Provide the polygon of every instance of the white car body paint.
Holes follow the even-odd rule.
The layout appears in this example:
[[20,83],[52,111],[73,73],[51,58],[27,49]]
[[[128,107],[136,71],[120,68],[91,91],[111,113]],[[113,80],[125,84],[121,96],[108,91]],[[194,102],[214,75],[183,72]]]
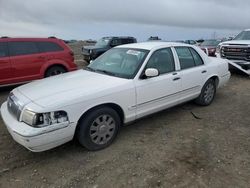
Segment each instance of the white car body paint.
[[[123,111],[124,115],[124,119],[123,123],[131,122],[139,118],[196,98],[198,97],[205,82],[210,78],[214,76],[219,78],[218,88],[227,83],[230,77],[230,73],[228,70],[228,64],[225,60],[218,58],[210,58],[198,47],[185,44],[162,42],[148,42],[146,43],[139,43],[120,46],[117,48],[123,48],[144,49],[150,51],[147,57],[136,75],[133,79],[127,79],[115,77],[85,70],[81,70],[37,81],[18,87],[12,91],[15,96],[23,107],[22,112],[26,109],[32,110],[37,113],[42,113],[62,110],[67,112],[69,119],[68,123],[57,124],[42,128],[34,128],[21,121],[22,113],[17,121],[8,110],[7,102],[3,103],[1,107],[1,112],[2,118],[14,140],[32,151],[37,152],[44,151],[56,147],[73,139],[78,121],[84,113],[96,106],[109,103],[118,105]],[[143,72],[147,62],[155,50],[171,47],[174,56],[176,71],[147,79],[140,79],[140,76]],[[184,70],[180,70],[180,66],[178,58],[174,48],[177,46],[185,46],[190,47],[196,50],[204,61],[204,65],[199,66]],[[176,77],[181,78],[174,81]]]

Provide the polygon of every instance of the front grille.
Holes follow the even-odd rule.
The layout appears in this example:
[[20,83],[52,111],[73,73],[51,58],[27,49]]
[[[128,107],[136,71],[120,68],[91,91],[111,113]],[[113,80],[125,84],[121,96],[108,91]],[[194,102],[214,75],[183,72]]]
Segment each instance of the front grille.
[[221,57],[224,58],[234,60],[241,60],[250,61],[250,48],[248,47],[244,47],[236,46],[234,47],[228,46],[226,47],[222,47],[221,50]]
[[21,111],[22,109],[20,105],[18,104],[17,99],[13,94],[10,94],[10,96],[8,98],[7,104],[8,110],[19,122],[20,114],[21,116]]
[[87,48],[86,50],[83,46],[82,50],[82,54],[87,55],[91,54],[90,53],[90,52]]

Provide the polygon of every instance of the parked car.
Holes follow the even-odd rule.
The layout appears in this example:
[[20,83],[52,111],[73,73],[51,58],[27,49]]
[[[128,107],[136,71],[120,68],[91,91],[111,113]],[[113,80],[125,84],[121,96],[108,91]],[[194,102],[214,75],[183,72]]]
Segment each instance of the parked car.
[[150,36],[147,41],[154,41],[163,40],[157,36]]
[[102,149],[110,145],[116,137],[121,125],[126,124],[140,118],[187,101],[194,100],[199,104],[205,106],[211,104],[216,94],[216,90],[225,84],[230,78],[227,61],[219,58],[211,58],[206,55],[197,47],[185,44],[178,43],[158,42],[146,42],[144,43],[130,44],[117,47],[110,50],[92,62],[86,69],[37,81],[18,87],[11,92],[6,103],[2,103],[1,110],[2,118],[12,136],[16,141],[30,150],[36,152],[47,150],[55,147],[71,140],[75,137],[79,140],[80,144],[90,150],[97,150]]
[[194,40],[185,40],[184,43],[192,45],[198,45],[198,43]]
[[135,43],[138,41],[133,37],[103,37],[93,46],[84,46],[82,49],[82,53],[85,61],[86,60],[88,62],[95,59],[108,50],[116,46],[117,46],[125,44]]
[[250,75],[250,29],[246,29],[237,35],[233,40],[220,43],[218,46],[216,54],[218,58],[219,57],[230,60],[230,64],[232,68],[239,70],[243,72],[248,75]]
[[202,50],[208,55],[211,56],[216,57],[215,53],[216,51],[217,46],[218,46],[221,41],[222,40],[211,39],[209,40],[204,40],[204,42],[203,42],[199,45]]
[[78,69],[74,61],[74,55],[70,48],[66,46],[62,40],[55,38],[5,38],[0,38],[0,86],[22,83],[55,75],[71,71]]

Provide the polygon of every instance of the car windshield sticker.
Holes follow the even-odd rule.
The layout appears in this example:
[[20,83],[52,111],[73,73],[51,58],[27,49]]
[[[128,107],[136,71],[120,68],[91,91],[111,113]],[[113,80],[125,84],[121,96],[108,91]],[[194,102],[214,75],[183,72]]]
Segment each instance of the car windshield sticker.
[[127,54],[132,55],[138,56],[142,53],[139,51],[133,50],[129,50],[128,49]]

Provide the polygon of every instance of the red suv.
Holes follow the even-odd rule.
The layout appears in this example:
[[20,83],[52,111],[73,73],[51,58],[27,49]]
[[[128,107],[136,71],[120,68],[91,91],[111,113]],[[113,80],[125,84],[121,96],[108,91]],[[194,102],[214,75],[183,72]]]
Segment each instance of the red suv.
[[27,82],[33,80],[56,75],[70,71],[76,70],[78,68],[74,62],[74,55],[71,49],[61,40],[53,37],[51,38],[5,38],[0,38],[0,86],[8,85]]

